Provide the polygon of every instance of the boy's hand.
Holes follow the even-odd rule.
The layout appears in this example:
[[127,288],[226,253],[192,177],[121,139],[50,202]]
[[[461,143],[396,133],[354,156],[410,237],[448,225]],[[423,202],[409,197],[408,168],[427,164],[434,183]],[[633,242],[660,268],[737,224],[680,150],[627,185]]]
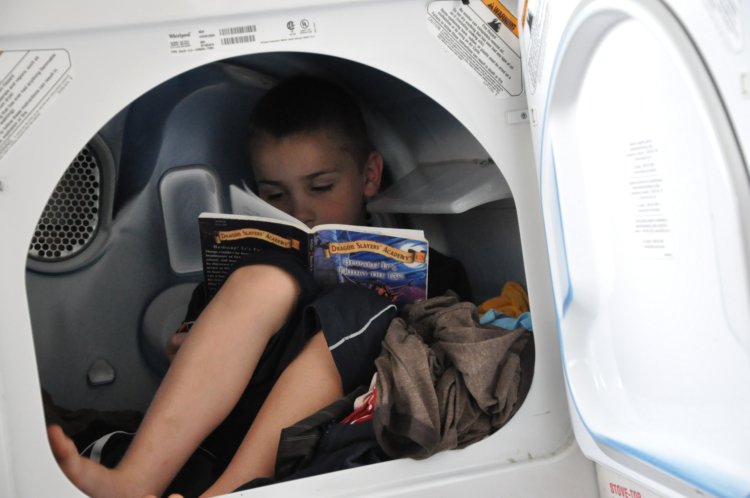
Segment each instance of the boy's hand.
[[187,333],[179,332],[172,335],[167,342],[165,349],[170,363],[172,362],[177,352],[187,337]]

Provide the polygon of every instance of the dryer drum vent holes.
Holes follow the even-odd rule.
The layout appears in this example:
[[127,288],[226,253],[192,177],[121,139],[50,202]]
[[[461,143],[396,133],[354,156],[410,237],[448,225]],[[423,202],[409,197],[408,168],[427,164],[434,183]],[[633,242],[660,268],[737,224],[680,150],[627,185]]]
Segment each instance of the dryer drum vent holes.
[[74,256],[83,250],[95,235],[99,225],[99,219],[101,195],[101,164],[91,145],[86,145],[72,162],[55,188],[38,222],[29,250],[29,256],[34,259],[49,262],[62,260]]

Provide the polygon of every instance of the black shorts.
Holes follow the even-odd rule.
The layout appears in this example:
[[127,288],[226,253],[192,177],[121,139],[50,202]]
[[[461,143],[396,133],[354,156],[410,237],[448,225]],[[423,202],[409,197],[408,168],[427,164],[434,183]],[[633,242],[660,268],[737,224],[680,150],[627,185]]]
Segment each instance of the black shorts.
[[318,330],[322,330],[341,377],[344,393],[347,393],[361,385],[368,385],[375,370],[374,362],[380,353],[382,342],[390,322],[396,316],[397,310],[396,305],[372,291],[354,284],[342,284],[315,300],[305,308],[305,329],[313,333]]
[[[277,266],[292,275],[300,284],[300,296],[286,323],[271,339],[267,345],[240,401],[223,423],[205,440],[202,446],[227,463],[236,450],[276,381],[286,368],[299,354],[305,345],[318,331],[322,330],[341,378],[344,394],[361,385],[368,385],[375,371],[374,361],[380,353],[381,345],[391,319],[395,317],[397,312],[396,306],[376,293],[363,287],[350,284],[342,284],[325,293],[320,293],[311,275],[295,257],[280,252],[268,251],[251,255],[238,265],[267,264]],[[194,320],[205,305],[200,302],[202,292],[196,291],[189,309],[187,320]]]

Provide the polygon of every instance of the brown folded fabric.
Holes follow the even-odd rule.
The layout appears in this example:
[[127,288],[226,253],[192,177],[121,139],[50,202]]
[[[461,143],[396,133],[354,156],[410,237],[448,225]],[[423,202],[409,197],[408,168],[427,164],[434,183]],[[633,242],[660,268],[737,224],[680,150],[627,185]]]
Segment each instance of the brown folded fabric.
[[439,451],[464,447],[489,435],[507,422],[517,406],[522,372],[520,355],[531,334],[522,328],[511,331],[480,324],[475,304],[460,301],[453,295],[446,295],[408,306],[402,316],[392,321],[383,343],[383,351],[376,361],[378,398],[373,421],[379,445],[391,457],[425,458]]

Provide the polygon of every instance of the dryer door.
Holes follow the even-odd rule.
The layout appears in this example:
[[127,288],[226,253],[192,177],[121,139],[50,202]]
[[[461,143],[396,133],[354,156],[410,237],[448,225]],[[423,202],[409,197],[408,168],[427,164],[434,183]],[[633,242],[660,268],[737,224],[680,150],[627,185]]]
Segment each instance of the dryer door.
[[[643,493],[702,495],[702,490],[725,496],[750,495],[750,243],[750,184],[730,117],[694,44],[672,13],[657,1],[617,1],[584,2],[572,17],[556,56],[541,139],[540,180],[564,367],[579,445],[591,459],[645,486]],[[602,495],[639,496],[639,491],[604,482]]]

